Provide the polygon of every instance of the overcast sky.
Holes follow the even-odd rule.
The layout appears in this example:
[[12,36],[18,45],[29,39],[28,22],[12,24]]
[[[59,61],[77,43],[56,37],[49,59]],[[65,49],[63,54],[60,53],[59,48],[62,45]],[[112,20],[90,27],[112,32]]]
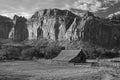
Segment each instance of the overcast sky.
[[36,11],[40,9],[49,8],[58,8],[65,9],[74,8],[82,10],[87,10],[97,14],[97,15],[102,16],[107,16],[107,15],[115,12],[120,11],[120,0],[0,0],[0,14],[6,16],[12,17],[15,14],[27,17],[29,17]]

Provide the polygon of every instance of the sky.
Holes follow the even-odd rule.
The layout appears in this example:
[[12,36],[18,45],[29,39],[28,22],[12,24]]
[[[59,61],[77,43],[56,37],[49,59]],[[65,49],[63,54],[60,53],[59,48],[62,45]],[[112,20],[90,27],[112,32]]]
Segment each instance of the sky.
[[90,11],[94,13],[99,16],[104,17],[108,16],[110,14],[115,12],[120,11],[120,0],[0,0],[0,15],[11,17],[12,17],[16,14],[22,16],[26,16],[24,17],[30,18],[35,12],[36,11],[40,9],[50,8],[54,8],[67,9],[74,8],[80,10],[86,11]]

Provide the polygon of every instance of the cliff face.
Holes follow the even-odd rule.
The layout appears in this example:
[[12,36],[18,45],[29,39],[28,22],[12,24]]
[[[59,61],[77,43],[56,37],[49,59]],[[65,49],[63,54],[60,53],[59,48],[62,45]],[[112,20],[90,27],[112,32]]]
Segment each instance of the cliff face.
[[80,17],[78,17],[74,14],[71,12],[66,10],[50,9],[44,9],[46,10],[41,10],[36,12],[28,22],[28,29],[29,35],[29,39],[37,39],[38,37],[50,39],[55,40],[61,40],[59,41],[64,40],[71,39],[72,35],[76,34],[74,33],[75,31],[75,27],[77,27],[77,21],[81,20],[78,18]]
[[82,16],[78,16],[69,11],[65,10],[51,9],[45,9],[43,10],[37,11],[31,18],[28,22],[28,33],[29,31],[28,39],[32,39],[43,38],[55,40],[61,41],[64,40],[81,40],[96,44],[103,46],[110,47],[119,47],[120,39],[120,24],[111,22],[111,20],[105,19],[100,18],[95,16],[90,12],[85,12]]
[[84,28],[83,33],[83,37],[81,38],[85,41],[86,41],[96,44],[103,46],[110,47],[120,47],[120,24],[115,24],[117,23],[110,21],[112,20],[107,21],[109,20],[98,18],[100,17],[95,17],[94,15],[88,16],[90,15],[85,15],[82,19],[80,23],[80,27],[83,27]]
[[25,17],[20,17],[16,15],[15,14],[13,21],[14,25],[9,33],[9,39],[11,39],[15,41],[22,41],[26,39],[27,39],[28,35],[27,24],[26,25],[27,19],[23,18]]
[[0,38],[7,39],[8,39],[8,36],[11,29],[13,25],[13,23],[11,19],[3,16],[0,16]]
[[8,39],[8,38],[13,40],[16,41],[22,41],[26,39],[34,39],[43,38],[50,39],[56,41],[68,40],[70,41],[81,40],[96,44],[103,46],[110,47],[120,47],[120,16],[119,14],[115,15],[113,15],[105,19],[100,18],[95,16],[90,12],[85,12],[78,16],[70,11],[66,10],[52,9],[43,9],[45,10],[40,10],[35,13],[31,18],[31,19],[27,21],[28,20],[23,17],[15,16],[13,20],[10,19],[6,17],[0,16],[0,38]]
[[56,40],[60,41],[64,40],[68,40],[72,41],[77,40],[81,40],[96,44],[103,46],[110,47],[120,47],[120,14],[117,13],[117,14],[107,17],[109,18],[104,19],[94,16],[93,14],[89,12],[85,12],[78,16],[79,15],[76,15],[70,11],[66,10],[52,9],[43,9],[45,10],[40,10],[35,13],[31,18],[31,19],[27,21],[28,20],[23,17],[15,16],[13,20],[10,19],[6,17],[0,16],[0,38],[8,39],[8,38],[13,40],[16,41],[22,41],[28,38],[29,40],[32,39],[44,38],[49,39],[56,41]]

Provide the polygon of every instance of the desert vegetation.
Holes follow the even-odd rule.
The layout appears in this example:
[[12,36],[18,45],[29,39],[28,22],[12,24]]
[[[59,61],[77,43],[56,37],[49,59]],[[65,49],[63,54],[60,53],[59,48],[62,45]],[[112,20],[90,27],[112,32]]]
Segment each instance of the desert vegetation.
[[19,46],[21,47],[15,46],[17,47],[13,46],[2,46],[1,50],[0,51],[0,59],[3,60],[7,60],[5,59],[10,60],[16,59],[14,60],[22,60],[20,59],[24,60],[28,59],[26,60],[32,60],[34,58],[38,59],[40,58],[51,59],[57,56],[61,51],[62,50],[65,48],[61,46],[56,42],[49,42],[46,40],[39,40],[34,43],[32,44],[35,45],[30,47],[24,48],[26,46]]
[[83,49],[85,52],[87,56],[87,59],[91,59],[102,58],[100,59],[111,58],[120,57],[119,49],[106,48],[106,47],[95,45],[91,43],[87,42],[85,42],[77,40],[78,41],[65,41],[59,42],[59,44],[64,46],[66,48],[64,49],[71,50],[76,50]]
[[87,56],[87,59],[90,59],[103,58],[101,59],[106,58],[112,58],[119,57],[120,55],[120,53],[113,51],[108,50],[105,48],[99,47],[95,45],[91,44],[90,44],[87,42],[76,41],[72,42],[67,42],[69,41],[65,42],[66,41],[62,42],[52,41],[45,39],[40,39],[36,41],[34,41],[31,45],[33,46],[29,47],[22,46],[20,47],[6,46],[2,46],[0,52],[0,59],[3,60],[7,59],[8,60],[14,59],[17,60],[15,59],[19,60],[17,59],[22,60],[20,59],[25,60],[32,60],[34,58],[38,59],[41,58],[47,59],[51,59],[57,56],[61,51],[62,50],[66,49],[67,50],[76,50],[83,49],[85,52]]
[[1,49],[0,51],[0,55],[1,59],[8,59],[6,60],[16,59],[14,60],[20,59],[21,55],[21,52],[19,48],[12,47],[8,47],[8,48]]

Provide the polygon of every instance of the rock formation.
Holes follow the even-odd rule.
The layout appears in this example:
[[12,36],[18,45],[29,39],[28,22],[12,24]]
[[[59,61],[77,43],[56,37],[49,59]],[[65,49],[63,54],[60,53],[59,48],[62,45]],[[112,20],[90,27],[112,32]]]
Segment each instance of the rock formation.
[[0,16],[0,38],[7,39],[8,39],[8,36],[11,29],[13,25],[13,23],[11,19],[7,17],[3,16]]
[[114,13],[107,16],[109,17],[106,18],[113,19],[120,20],[120,11],[118,11]]
[[40,10],[35,13],[27,23],[28,25],[28,30],[29,34],[28,39],[32,39],[43,38],[55,40],[61,41],[64,40],[81,40],[89,42],[103,46],[111,47],[118,47],[120,42],[120,24],[118,23],[114,23],[107,19],[103,19],[95,16],[90,12],[86,12],[80,16],[76,15],[70,11],[66,10],[52,9],[43,9],[45,10]]
[[80,15],[75,14],[68,10],[50,9],[45,9],[37,11],[33,16],[32,16],[30,20],[25,19],[24,17],[14,16],[14,19],[12,20],[6,17],[0,16],[0,38],[2,38],[7,39],[7,38],[11,39],[15,41],[22,41],[26,39],[34,39],[43,38],[50,39],[56,41],[60,41],[67,40],[71,41],[80,40],[85,41],[96,44],[101,46],[110,47],[120,47],[120,15],[118,14],[110,16],[104,19],[102,18],[96,17],[93,13],[89,12],[86,12],[82,13],[82,16]]
[[104,19],[97,17],[96,17],[90,13],[89,12],[89,16],[87,12],[87,16],[86,14],[82,19],[80,23],[80,27],[84,28],[83,33],[83,37],[81,38],[85,41],[86,41],[96,44],[103,46],[110,47],[119,47],[120,45],[120,24],[117,24],[112,22],[105,19]]
[[20,17],[16,15],[15,15],[13,19],[13,21],[14,25],[9,33],[9,39],[11,39],[15,41],[22,41],[28,38],[28,33],[26,21],[27,23],[27,21],[28,20],[23,17]]
[[105,19],[107,19],[112,22],[118,24],[120,23],[120,11],[117,12],[112,14],[111,14]]
[[[71,38],[67,36],[67,37],[65,36],[69,33],[68,29],[71,27],[72,28],[74,26],[75,28],[77,20],[76,19],[80,18],[78,17],[74,14],[71,12],[67,10],[51,9],[46,9],[44,10],[40,10],[35,13],[28,22],[29,40],[30,39],[37,39],[39,37],[50,39],[55,40],[65,40]],[[73,26],[72,26],[70,25],[74,25]],[[71,32],[70,34],[72,34]]]

